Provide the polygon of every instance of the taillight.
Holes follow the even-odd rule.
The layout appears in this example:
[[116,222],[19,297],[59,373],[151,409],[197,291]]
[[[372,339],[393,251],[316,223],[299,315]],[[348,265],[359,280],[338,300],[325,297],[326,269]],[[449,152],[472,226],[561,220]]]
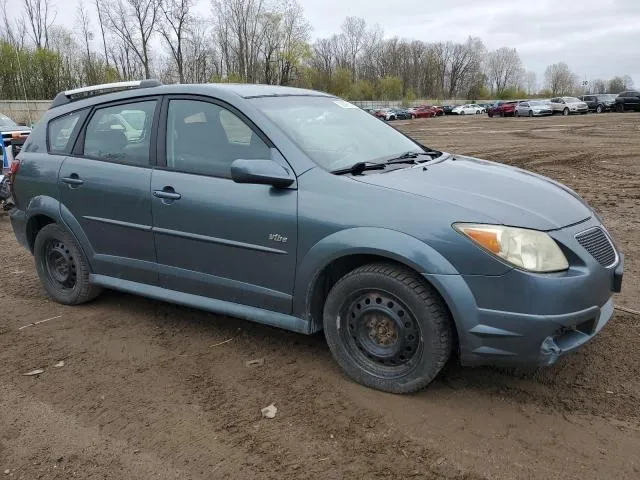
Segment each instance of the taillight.
[[12,177],[15,177],[16,176],[19,170],[21,161],[17,160],[13,160],[10,166],[10,173]]

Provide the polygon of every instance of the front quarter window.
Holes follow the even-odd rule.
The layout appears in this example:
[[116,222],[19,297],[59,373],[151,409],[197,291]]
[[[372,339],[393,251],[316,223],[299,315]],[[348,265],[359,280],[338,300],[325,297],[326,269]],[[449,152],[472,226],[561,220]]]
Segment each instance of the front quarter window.
[[289,97],[261,97],[250,100],[319,166],[330,171],[348,167],[359,162],[375,162],[394,157],[409,151],[418,152],[423,151],[420,146],[385,123],[368,114],[352,104],[336,98],[320,96],[293,96]]

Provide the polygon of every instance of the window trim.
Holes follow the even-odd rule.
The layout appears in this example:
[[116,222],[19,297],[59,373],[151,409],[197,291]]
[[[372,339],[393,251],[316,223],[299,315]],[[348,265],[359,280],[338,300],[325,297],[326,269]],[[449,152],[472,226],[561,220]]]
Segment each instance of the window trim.
[[[47,121],[46,128],[45,142],[48,155],[69,156],[73,151],[79,132],[83,127],[86,119],[91,109],[89,106],[81,109],[71,111],[54,117]],[[80,115],[70,134],[69,141],[65,149],[60,151],[53,151],[50,144],[50,132],[51,124],[56,121],[76,114]]]
[[[156,149],[154,148],[154,143],[157,139],[158,120],[159,120],[162,97],[157,95],[128,98],[124,100],[120,100],[91,105],[89,114],[88,114],[77,137],[73,148],[68,156],[87,159],[116,164],[142,168],[153,168],[156,163]],[[151,125],[148,163],[143,165],[137,165],[127,162],[101,158],[84,154],[84,146],[86,135],[86,130],[97,111],[102,109],[137,103],[149,102],[150,101],[156,101],[155,105]]]
[[251,119],[236,107],[215,97],[206,96],[194,94],[174,94],[172,95],[165,95],[163,98],[157,133],[157,140],[156,144],[157,152],[157,161],[155,167],[159,170],[190,175],[195,175],[204,177],[217,178],[232,181],[228,174],[224,176],[220,175],[186,171],[174,169],[167,166],[167,137],[168,111],[169,105],[172,100],[178,100],[199,101],[215,105],[229,111],[235,115],[241,120],[263,141],[270,151],[270,158],[280,163],[279,158],[284,160],[284,167],[293,171],[291,167],[281,155],[274,155],[274,150],[278,151],[273,143],[257,126]]

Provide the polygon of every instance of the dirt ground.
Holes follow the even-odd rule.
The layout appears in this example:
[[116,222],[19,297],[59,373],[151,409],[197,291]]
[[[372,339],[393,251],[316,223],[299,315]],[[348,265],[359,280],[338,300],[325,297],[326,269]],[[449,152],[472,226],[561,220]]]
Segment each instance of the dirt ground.
[[[427,391],[408,396],[396,396],[362,388],[347,379],[333,361],[322,335],[310,337],[110,291],[86,307],[67,308],[49,301],[43,296],[30,255],[16,244],[6,214],[0,217],[0,477],[28,479],[185,479],[244,478],[286,479],[389,478],[466,479],[640,479],[640,316],[619,311],[596,339],[552,368],[538,370],[470,369],[451,364]],[[597,208],[626,257],[625,282],[616,304],[640,310],[640,114],[606,114],[538,119],[438,118],[396,123],[398,127],[434,148],[482,157],[528,168],[568,184]],[[279,411],[274,419],[261,419],[260,409],[274,402]],[[263,366],[247,367],[246,361],[264,357]],[[46,369],[42,375],[29,377],[21,375],[36,368]],[[52,320],[19,330],[24,325],[48,319]]]

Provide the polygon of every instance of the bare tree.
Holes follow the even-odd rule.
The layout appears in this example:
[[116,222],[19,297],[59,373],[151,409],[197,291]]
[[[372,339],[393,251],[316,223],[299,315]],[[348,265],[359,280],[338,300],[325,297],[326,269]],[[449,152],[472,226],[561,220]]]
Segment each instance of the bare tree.
[[49,0],[23,0],[24,10],[28,24],[30,28],[29,34],[35,46],[40,49],[49,47],[49,31],[55,20],[55,14]]
[[605,93],[607,90],[607,85],[605,81],[601,79],[595,79],[590,82],[590,86],[589,91],[592,93]]
[[100,0],[94,0],[95,7],[97,12],[98,20],[100,27],[103,46],[104,52],[104,56],[107,67],[109,66],[109,57],[108,53],[107,46],[105,31],[105,22],[104,22],[102,9],[100,4]]
[[551,92],[553,96],[571,94],[577,89],[578,77],[575,73],[571,72],[567,64],[563,62],[550,65],[545,69],[545,82],[546,86]]
[[357,77],[357,58],[365,44],[367,33],[365,20],[361,18],[348,16],[342,24],[342,33],[341,38],[344,43],[344,49],[348,56],[353,79],[354,81]]
[[92,57],[91,42],[93,39],[93,33],[91,27],[90,19],[83,0],[81,0],[77,9],[77,27],[79,28],[79,32],[84,45],[85,61],[84,76],[87,84],[92,84],[96,83],[94,64]]
[[503,47],[488,53],[486,60],[486,65],[487,75],[493,91],[498,95],[503,94],[508,88],[517,86],[521,79],[523,70],[521,60],[515,48]]
[[157,26],[161,4],[161,0],[118,0],[103,6],[105,15],[109,29],[120,39],[129,52],[133,53],[140,61],[144,70],[144,75],[147,79],[151,77],[150,56],[150,40]]
[[527,93],[530,95],[537,93],[538,89],[537,76],[535,72],[531,71],[527,71],[524,75],[524,83]]
[[260,20],[265,11],[265,0],[212,0],[212,6],[217,28],[217,37],[221,44],[227,70],[226,75],[235,74],[243,81],[254,82],[258,76],[258,61],[262,46],[264,23]]
[[193,6],[193,0],[165,0],[161,7],[163,18],[160,24],[160,32],[165,42],[169,48],[177,69],[178,77],[180,83],[184,83],[185,79],[184,70],[184,63],[183,44],[189,28],[192,21],[191,10]]

